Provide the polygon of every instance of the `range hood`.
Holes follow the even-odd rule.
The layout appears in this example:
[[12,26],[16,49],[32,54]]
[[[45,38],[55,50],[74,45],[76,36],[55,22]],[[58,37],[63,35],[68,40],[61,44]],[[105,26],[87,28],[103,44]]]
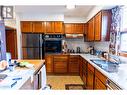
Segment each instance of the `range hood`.
[[65,37],[68,38],[83,38],[85,36],[82,34],[65,34]]

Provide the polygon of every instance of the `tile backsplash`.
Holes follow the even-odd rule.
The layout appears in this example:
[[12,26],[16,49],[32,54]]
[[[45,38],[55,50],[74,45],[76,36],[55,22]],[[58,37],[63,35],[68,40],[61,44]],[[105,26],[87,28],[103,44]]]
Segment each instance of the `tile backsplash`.
[[109,52],[109,44],[111,43],[107,42],[93,42],[93,45],[96,50],[99,50]]
[[84,42],[84,39],[65,39],[65,40],[67,44],[67,48],[70,49],[74,49],[76,52],[76,48],[79,47],[80,47],[82,52],[86,52],[88,47],[90,46],[94,46],[94,47],[96,50],[107,51],[108,53],[109,49],[109,42]]
[[79,47],[81,48],[81,52],[86,52],[86,50],[89,46],[89,43],[88,42],[84,42],[84,39],[65,39],[65,40],[67,44],[67,48],[70,49],[74,49],[76,52],[76,48]]

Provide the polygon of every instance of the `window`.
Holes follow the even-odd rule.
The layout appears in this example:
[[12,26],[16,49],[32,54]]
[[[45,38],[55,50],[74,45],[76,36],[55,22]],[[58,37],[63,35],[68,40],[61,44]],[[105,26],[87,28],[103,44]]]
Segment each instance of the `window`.
[[127,32],[121,32],[120,37],[120,51],[122,52],[126,52],[127,54]]
[[121,31],[127,31],[127,19],[126,21],[127,17],[127,6],[123,6],[122,11],[122,18]]
[[122,9],[122,20],[121,18],[122,21],[121,26],[120,39],[120,52],[123,53],[127,53],[127,19],[126,21],[127,15],[127,6],[123,6]]

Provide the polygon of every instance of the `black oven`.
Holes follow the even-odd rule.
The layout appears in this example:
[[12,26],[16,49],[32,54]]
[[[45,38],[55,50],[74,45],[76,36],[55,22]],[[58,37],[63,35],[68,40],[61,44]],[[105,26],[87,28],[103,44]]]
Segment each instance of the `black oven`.
[[44,44],[45,49],[45,53],[61,53],[62,51],[62,35],[58,35],[57,33],[57,35],[53,34],[54,35],[50,34],[51,35],[47,34],[49,35],[45,35],[45,46]]

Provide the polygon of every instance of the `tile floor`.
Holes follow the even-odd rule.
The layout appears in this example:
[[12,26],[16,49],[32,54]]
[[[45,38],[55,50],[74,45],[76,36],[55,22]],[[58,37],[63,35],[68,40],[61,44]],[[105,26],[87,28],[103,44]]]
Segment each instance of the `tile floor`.
[[47,76],[47,83],[51,85],[52,86],[52,90],[65,90],[65,84],[83,84],[83,82],[80,77],[81,76]]

